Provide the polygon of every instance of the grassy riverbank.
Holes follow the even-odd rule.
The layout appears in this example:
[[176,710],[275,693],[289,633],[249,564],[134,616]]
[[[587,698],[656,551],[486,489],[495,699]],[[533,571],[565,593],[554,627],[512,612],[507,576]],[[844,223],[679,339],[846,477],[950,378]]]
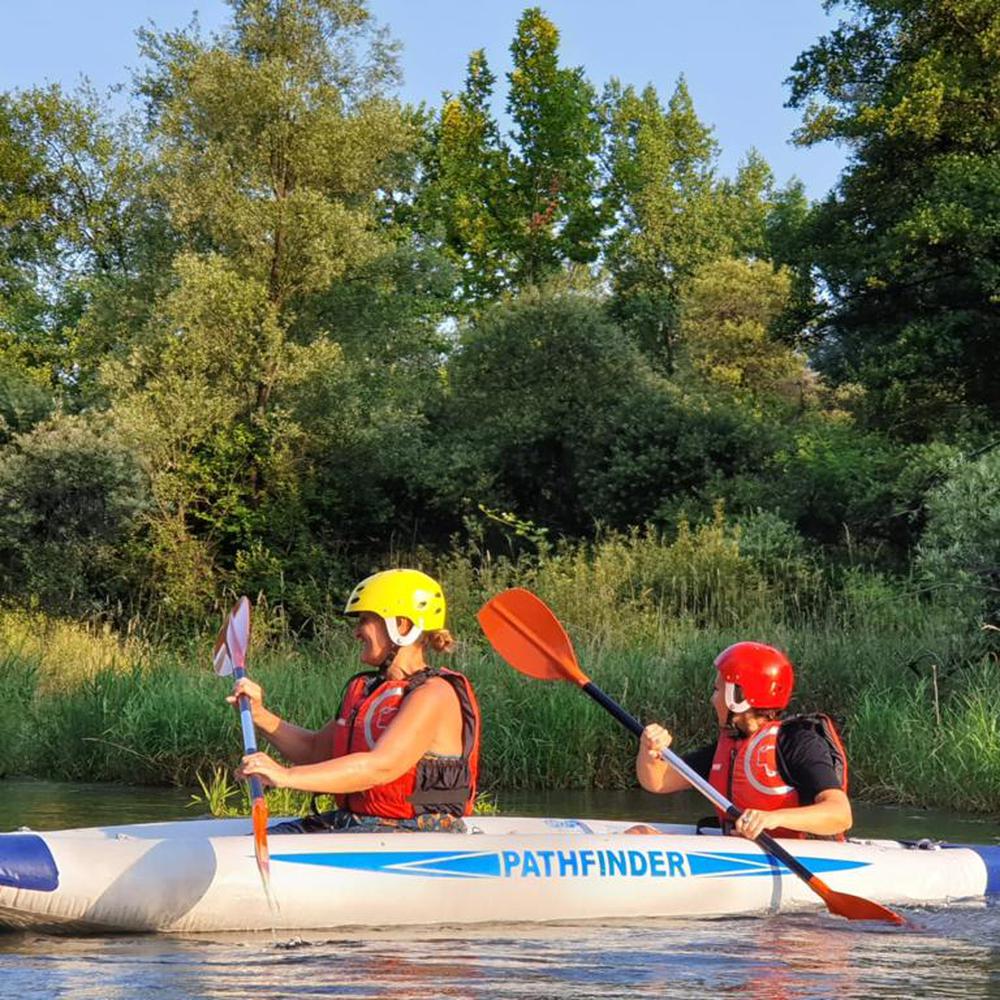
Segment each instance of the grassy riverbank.
[[[712,737],[709,697],[712,658],[726,643],[751,636],[788,648],[800,670],[794,708],[827,711],[840,720],[850,755],[852,793],[859,798],[1000,813],[1000,724],[996,714],[997,664],[991,637],[971,616],[861,570],[847,571],[835,589],[812,571],[807,560],[785,560],[780,575],[740,551],[740,541],[718,521],[667,544],[640,537],[610,539],[592,550],[554,553],[515,565],[456,556],[440,569],[451,597],[453,627],[463,641],[454,663],[472,677],[484,710],[484,788],[625,788],[632,784],[633,741],[614,722],[571,687],[528,680],[501,663],[486,649],[473,620],[482,598],[516,581],[531,587],[551,603],[570,631],[585,669],[605,690],[641,718],[662,720],[675,731],[681,751]],[[227,685],[211,672],[211,635],[181,643],[144,641],[9,612],[0,618],[0,765],[4,773],[59,779],[195,785],[238,757],[239,737],[235,716],[223,701]],[[356,647],[344,624],[322,625],[310,641],[296,641],[262,608],[248,665],[275,710],[305,726],[318,726],[334,712],[344,680],[356,669]]]

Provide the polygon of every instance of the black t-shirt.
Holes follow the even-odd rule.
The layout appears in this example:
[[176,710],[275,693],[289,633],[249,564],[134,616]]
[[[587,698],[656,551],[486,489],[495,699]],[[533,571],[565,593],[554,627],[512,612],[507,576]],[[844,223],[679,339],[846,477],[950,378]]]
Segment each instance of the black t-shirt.
[[[799,793],[801,804],[806,805],[813,803],[817,795],[823,790],[842,787],[837,771],[837,763],[832,749],[826,739],[815,728],[783,726],[779,730],[777,744],[777,759],[779,771],[784,781]],[[710,744],[682,756],[683,760],[705,779],[709,780],[716,744]]]

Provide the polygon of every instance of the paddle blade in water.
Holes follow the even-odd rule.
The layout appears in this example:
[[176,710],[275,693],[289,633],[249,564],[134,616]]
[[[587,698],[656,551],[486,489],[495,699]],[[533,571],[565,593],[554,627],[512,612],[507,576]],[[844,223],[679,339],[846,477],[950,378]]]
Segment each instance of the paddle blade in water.
[[552,611],[536,595],[522,588],[513,588],[494,597],[481,608],[477,616],[484,633],[498,654],[516,670],[537,679],[550,680],[569,680],[580,685],[588,683],[577,662],[569,637]]
[[907,925],[906,919],[892,910],[874,901],[853,895],[832,890],[820,879],[815,875],[805,881],[824,900],[830,912],[844,917],[850,920],[863,920],[887,922],[900,926]]
[[258,868],[269,907],[273,911],[277,911],[277,902],[272,893],[270,884],[269,853],[267,839],[268,813],[266,801],[262,796],[253,800],[252,811],[252,818],[255,854]]

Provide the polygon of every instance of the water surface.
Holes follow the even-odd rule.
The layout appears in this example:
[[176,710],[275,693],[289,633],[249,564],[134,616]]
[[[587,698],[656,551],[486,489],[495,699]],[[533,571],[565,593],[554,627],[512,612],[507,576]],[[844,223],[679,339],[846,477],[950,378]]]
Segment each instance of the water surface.
[[[853,924],[823,913],[717,920],[648,920],[624,923],[455,927],[398,931],[306,932],[299,938],[223,934],[181,937],[164,935],[64,938],[28,933],[0,933],[0,997],[186,1000],[190,998],[475,998],[508,1000],[634,997],[682,998],[735,995],[761,1000],[931,997],[1000,998],[1000,907],[979,904],[907,912],[919,930]],[[192,817],[186,792],[1,781],[0,830],[26,825],[36,828]],[[664,800],[641,793],[509,793],[498,796],[504,813],[687,820],[705,813],[701,800],[687,794]],[[865,836],[929,837],[983,843],[1000,843],[997,825],[979,818],[913,810],[861,806],[856,810],[857,832]]]

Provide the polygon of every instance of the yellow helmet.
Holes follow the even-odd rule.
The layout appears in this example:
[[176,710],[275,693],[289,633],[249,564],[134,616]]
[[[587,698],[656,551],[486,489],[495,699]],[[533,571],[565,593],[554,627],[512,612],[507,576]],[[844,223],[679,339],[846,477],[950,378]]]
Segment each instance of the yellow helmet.
[[[392,569],[375,573],[358,583],[349,597],[344,610],[348,615],[367,611],[379,615],[385,622],[390,637],[397,646],[412,645],[426,631],[434,631],[444,627],[446,606],[442,589],[439,583],[421,571],[410,569]],[[406,617],[414,626],[405,636],[399,633],[396,617]]]

